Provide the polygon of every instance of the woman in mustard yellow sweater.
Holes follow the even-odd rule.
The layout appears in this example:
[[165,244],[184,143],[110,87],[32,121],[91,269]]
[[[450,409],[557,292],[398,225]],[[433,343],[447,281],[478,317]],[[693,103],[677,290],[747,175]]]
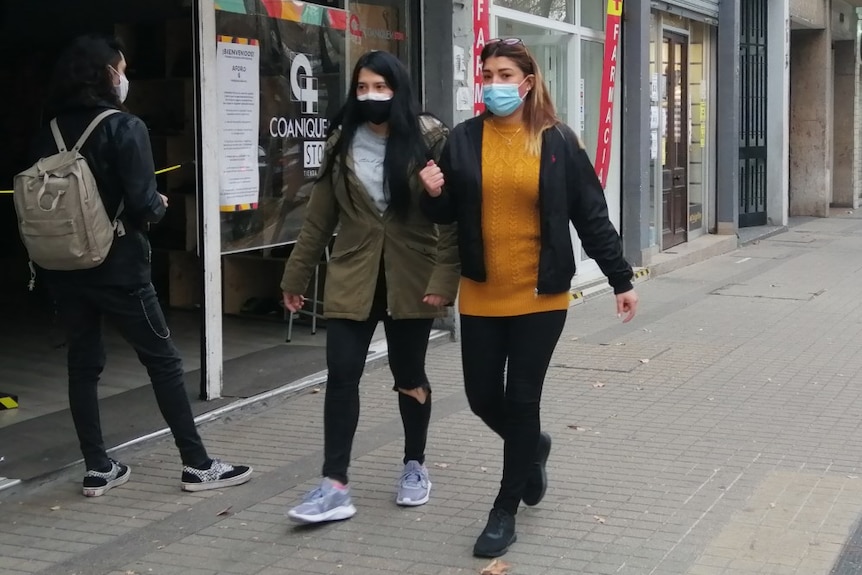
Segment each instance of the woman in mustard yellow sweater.
[[465,389],[472,410],[504,440],[504,468],[500,489],[487,523],[473,550],[476,556],[493,557],[503,555],[515,540],[515,515],[521,501],[528,505],[538,505],[548,487],[545,466],[551,447],[551,436],[541,431],[539,412],[544,377],[565,323],[575,265],[568,222],[573,223],[589,256],[596,260],[616,293],[617,312],[630,322],[636,312],[637,298],[631,283],[632,269],[623,257],[620,237],[610,221],[603,191],[588,156],[570,128],[558,120],[537,62],[518,38],[489,41],[481,53],[484,82],[483,96],[489,112],[455,127],[442,153],[439,167],[432,161],[419,173],[427,193],[422,199],[422,209],[436,223],[457,223],[461,264],[460,306]]

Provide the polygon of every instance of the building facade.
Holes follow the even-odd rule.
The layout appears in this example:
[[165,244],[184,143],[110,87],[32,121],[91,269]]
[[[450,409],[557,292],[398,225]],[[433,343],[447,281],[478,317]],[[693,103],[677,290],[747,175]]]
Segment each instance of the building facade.
[[623,163],[624,201],[623,231],[628,257],[641,265],[648,265],[654,256],[708,234],[732,235],[744,227],[785,224],[787,216],[787,102],[789,91],[788,42],[787,34],[788,10],[786,0],[672,0],[626,4],[625,50]]
[[790,65],[791,75],[790,122],[790,216],[828,216],[831,207],[858,209],[862,196],[862,151],[860,147],[860,24],[859,12],[862,2],[848,2],[837,0],[791,0],[790,5]]

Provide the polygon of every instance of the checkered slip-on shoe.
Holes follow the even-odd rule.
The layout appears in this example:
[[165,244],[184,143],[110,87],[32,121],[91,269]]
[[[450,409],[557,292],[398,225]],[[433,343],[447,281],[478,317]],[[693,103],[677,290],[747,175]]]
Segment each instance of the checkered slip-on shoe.
[[114,460],[110,460],[111,464],[111,470],[104,472],[93,470],[87,470],[82,485],[82,492],[84,496],[91,497],[98,497],[104,495],[108,490],[126,483],[130,477],[130,468]]
[[182,490],[192,492],[209,490],[235,486],[246,483],[251,477],[253,469],[248,466],[234,466],[217,459],[212,459],[209,467],[205,469],[200,469],[189,466],[183,467],[182,480]]

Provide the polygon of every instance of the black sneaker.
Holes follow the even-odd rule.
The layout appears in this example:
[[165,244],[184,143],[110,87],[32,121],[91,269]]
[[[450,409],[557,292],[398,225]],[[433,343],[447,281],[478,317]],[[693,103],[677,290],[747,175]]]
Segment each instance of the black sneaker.
[[89,497],[98,497],[104,495],[108,490],[126,483],[130,477],[130,467],[110,459],[111,467],[108,471],[87,470],[83,482],[83,495]]
[[538,443],[536,460],[530,473],[522,498],[523,502],[528,506],[536,506],[543,498],[547,490],[547,479],[546,466],[550,451],[552,441],[550,435],[542,431]]
[[252,473],[252,468],[248,466],[233,466],[218,459],[213,459],[208,467],[203,469],[187,466],[183,467],[182,480],[182,490],[192,492],[209,490],[240,485],[249,481]]
[[515,517],[503,509],[495,508],[490,513],[487,525],[475,543],[473,553],[475,557],[494,558],[504,555],[508,549],[517,539],[515,531]]

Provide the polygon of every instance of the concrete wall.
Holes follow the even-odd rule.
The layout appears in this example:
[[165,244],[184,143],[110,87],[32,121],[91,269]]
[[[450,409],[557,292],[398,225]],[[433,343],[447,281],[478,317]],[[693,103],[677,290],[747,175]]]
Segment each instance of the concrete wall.
[[823,9],[823,0],[790,0],[789,5],[791,20],[808,28],[825,29],[827,24],[826,13]]
[[625,23],[623,28],[622,51],[624,73],[622,79],[623,94],[622,101],[622,183],[621,194],[623,212],[621,230],[625,256],[634,266],[645,266],[651,263],[652,250],[649,246],[650,209],[650,134],[649,130],[650,108],[649,92],[642,87],[649,84],[650,7],[648,3],[624,3]]
[[854,185],[857,178],[855,157],[858,118],[856,116],[856,89],[859,77],[859,68],[855,40],[834,42],[834,123],[833,146],[834,153],[833,164],[833,204],[837,206],[854,207],[854,200],[857,196]]
[[839,0],[832,0],[831,22],[832,36],[834,42],[849,40],[855,40],[856,34],[856,20],[855,9],[846,2]]
[[789,0],[769,0],[768,9],[768,72],[767,76],[768,88],[767,99],[768,103],[767,134],[767,220],[770,225],[786,225],[788,217],[789,187],[789,133],[790,79],[790,53]]
[[800,30],[792,32],[791,39],[790,182],[790,216],[828,216],[832,193],[833,102],[832,92],[833,78],[832,47],[830,30]]

